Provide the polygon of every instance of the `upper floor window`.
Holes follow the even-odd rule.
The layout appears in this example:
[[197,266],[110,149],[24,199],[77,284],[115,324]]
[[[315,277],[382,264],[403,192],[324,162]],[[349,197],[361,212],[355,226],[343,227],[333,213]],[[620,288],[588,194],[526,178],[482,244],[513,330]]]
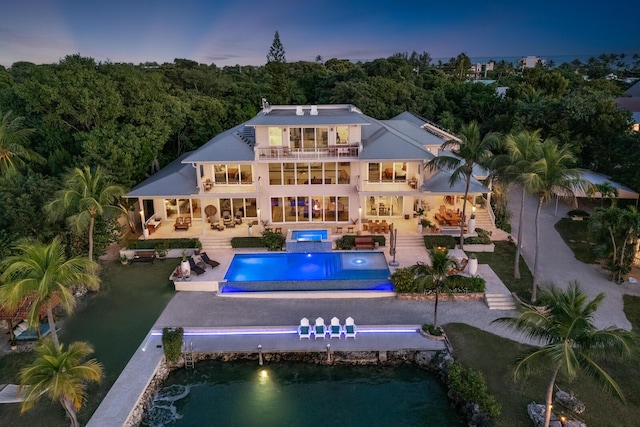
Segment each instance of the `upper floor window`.
[[328,128],[297,128],[291,127],[289,133],[290,147],[297,149],[301,149],[302,148],[307,149],[324,148],[328,147]]
[[336,129],[336,144],[348,144],[349,142],[349,137],[348,126],[337,126]]
[[270,127],[268,128],[269,138],[269,146],[282,146],[283,140],[283,132],[281,128],[277,127]]
[[372,182],[385,181],[406,181],[406,162],[385,162],[381,163],[369,163],[368,168],[368,180]]

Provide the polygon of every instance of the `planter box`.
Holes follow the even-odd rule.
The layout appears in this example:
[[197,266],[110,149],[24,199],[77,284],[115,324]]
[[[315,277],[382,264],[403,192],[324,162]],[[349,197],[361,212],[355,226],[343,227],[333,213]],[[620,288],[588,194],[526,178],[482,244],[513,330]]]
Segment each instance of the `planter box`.
[[[183,252],[186,252],[188,256],[194,255],[196,250],[195,248],[187,248],[185,249],[169,249],[167,252],[166,258],[181,258]],[[124,249],[119,250],[120,257],[124,256],[130,259],[134,258],[136,252],[148,252],[154,249],[138,249],[134,250]],[[156,259],[161,259],[160,257]]]
[[[451,299],[445,293],[440,295],[440,300],[467,301],[484,301],[484,292],[477,292],[475,293],[453,293]],[[396,293],[396,298],[402,300],[435,301],[435,294],[413,293]]]
[[[493,243],[485,245],[481,244],[465,244],[464,247],[464,251],[467,252],[494,252],[495,246]],[[455,247],[459,249],[459,244]]]

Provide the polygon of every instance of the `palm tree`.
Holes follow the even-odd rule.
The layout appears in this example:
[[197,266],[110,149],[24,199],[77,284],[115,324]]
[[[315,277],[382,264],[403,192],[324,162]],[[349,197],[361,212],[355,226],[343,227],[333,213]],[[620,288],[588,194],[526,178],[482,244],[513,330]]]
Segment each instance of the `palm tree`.
[[[540,129],[532,132],[526,131],[521,131],[516,134],[510,134],[506,137],[505,142],[506,155],[501,157],[506,157],[506,164],[501,170],[500,178],[508,182],[520,182],[525,175],[530,172],[533,162],[539,158],[539,154],[541,144]],[[514,268],[514,278],[520,279],[520,254],[523,243],[523,229],[525,208],[526,188],[523,186],[521,190],[521,203],[518,224],[518,232]]]
[[499,141],[497,134],[491,133],[486,134],[482,139],[480,136],[480,130],[477,122],[473,121],[467,125],[463,125],[459,133],[461,141],[449,140],[444,143],[441,148],[444,150],[451,150],[452,156],[442,155],[436,157],[427,163],[427,168],[431,171],[441,168],[452,171],[451,177],[449,181],[452,186],[461,179],[465,179],[466,184],[463,205],[463,219],[460,226],[460,246],[463,250],[464,230],[466,215],[466,204],[474,166],[478,165],[487,167],[492,155],[491,149],[497,147]]
[[448,252],[434,248],[429,251],[431,261],[431,265],[427,265],[423,263],[418,263],[410,267],[411,272],[414,274],[415,280],[421,283],[423,288],[427,287],[427,281],[431,278],[436,294],[434,312],[434,318],[433,325],[437,328],[437,314],[439,299],[439,294],[441,290],[448,290],[445,279],[450,269],[457,266],[456,260],[449,257]]
[[50,339],[46,339],[35,348],[36,358],[33,363],[20,370],[20,382],[19,393],[24,392],[25,398],[21,406],[21,413],[33,407],[44,393],[53,401],[59,401],[69,417],[72,427],[79,426],[77,415],[86,399],[86,382],[99,382],[103,375],[102,365],[95,359],[82,361],[93,352],[93,348],[86,342],[75,342],[70,344],[66,350],[63,345],[57,345]]
[[76,301],[70,287],[76,285],[84,285],[91,289],[97,289],[99,285],[99,278],[92,273],[95,269],[95,263],[83,257],[76,257],[66,260],[64,253],[64,248],[59,238],[55,238],[49,245],[32,240],[23,240],[14,247],[19,254],[7,258],[2,262],[1,267],[3,271],[0,280],[3,284],[0,288],[0,305],[15,310],[25,298],[31,298],[33,302],[29,310],[27,322],[31,327],[39,327],[39,315],[41,308],[45,308],[52,338],[56,346],[59,345],[53,312],[54,305],[59,301],[67,313],[73,312]]
[[615,206],[617,203],[617,199],[619,194],[618,189],[608,182],[602,182],[604,183],[590,185],[588,189],[587,193],[591,198],[596,193],[600,193],[601,203],[601,207],[604,207],[604,199],[608,197],[611,201],[611,206]]
[[15,173],[17,166],[21,166],[25,164],[23,159],[41,163],[45,161],[41,156],[31,150],[27,149],[23,144],[27,143],[28,137],[35,131],[32,129],[24,128],[24,117],[18,117],[12,118],[12,112],[10,111],[3,115],[0,111],[2,118],[0,121],[0,175],[6,176]]
[[539,222],[542,205],[554,195],[561,197],[573,197],[575,188],[583,188],[584,185],[577,170],[570,167],[575,161],[575,157],[568,145],[558,146],[554,139],[546,139],[540,146],[538,159],[534,161],[529,172],[524,173],[521,178],[526,190],[539,196],[535,220],[535,233],[536,237],[535,250],[532,295],[532,302],[536,302],[537,294],[537,286],[539,278],[539,253],[540,243]]
[[628,331],[612,327],[601,330],[597,330],[593,323],[593,316],[606,294],[601,293],[589,302],[577,282],[573,282],[566,291],[553,286],[541,289],[540,296],[542,308],[522,303],[520,310],[520,315],[516,318],[501,318],[494,321],[525,334],[527,338],[541,342],[542,346],[533,349],[519,358],[514,371],[514,380],[550,368],[552,372],[546,395],[545,427],[549,427],[553,390],[558,374],[563,373],[570,382],[581,372],[596,380],[606,391],[615,391],[620,398],[624,399],[623,393],[613,378],[597,363],[599,359],[622,358],[627,357],[631,354],[635,344],[633,335]]
[[89,167],[85,165],[84,169],[74,168],[64,179],[64,188],[58,192],[55,199],[46,206],[52,220],[62,219],[66,214],[72,214],[67,219],[68,224],[76,229],[77,233],[88,232],[89,242],[89,260],[93,261],[93,233],[96,217],[103,217],[107,218],[122,215],[122,211],[116,204],[116,198],[124,194],[124,189],[108,180],[103,170],[99,167],[93,173]]

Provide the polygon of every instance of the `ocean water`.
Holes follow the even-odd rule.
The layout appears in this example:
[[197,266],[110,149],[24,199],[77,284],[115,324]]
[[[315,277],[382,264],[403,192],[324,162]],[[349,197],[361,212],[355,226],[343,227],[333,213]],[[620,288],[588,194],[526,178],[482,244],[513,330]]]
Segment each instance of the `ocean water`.
[[360,426],[401,426],[460,427],[464,425],[458,415],[450,407],[444,389],[432,374],[412,366],[387,367],[367,366],[324,366],[304,363],[282,362],[259,366],[256,361],[241,361],[231,362],[207,361],[197,363],[194,371],[179,370],[172,373],[156,396],[151,407],[141,425],[146,427],[191,426],[289,426],[293,427]]

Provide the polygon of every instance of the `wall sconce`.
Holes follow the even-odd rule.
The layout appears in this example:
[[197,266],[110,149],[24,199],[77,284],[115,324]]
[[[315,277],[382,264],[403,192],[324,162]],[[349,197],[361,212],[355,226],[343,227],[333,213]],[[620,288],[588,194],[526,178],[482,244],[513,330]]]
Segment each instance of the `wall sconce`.
[[283,131],[286,132],[287,130],[287,128],[283,128]]
[[475,213],[476,211],[476,206],[472,206],[472,212]]
[[330,131],[333,132],[334,130],[333,126],[331,129],[330,127]]

